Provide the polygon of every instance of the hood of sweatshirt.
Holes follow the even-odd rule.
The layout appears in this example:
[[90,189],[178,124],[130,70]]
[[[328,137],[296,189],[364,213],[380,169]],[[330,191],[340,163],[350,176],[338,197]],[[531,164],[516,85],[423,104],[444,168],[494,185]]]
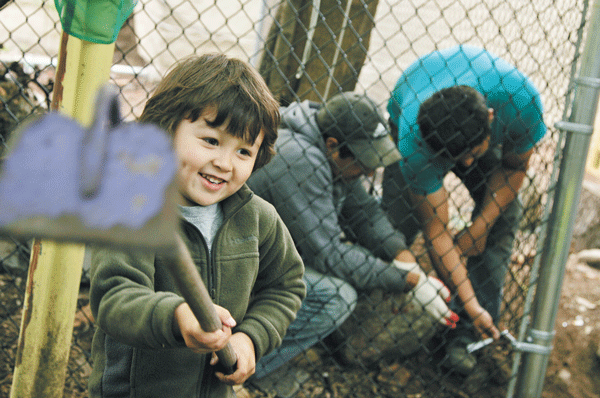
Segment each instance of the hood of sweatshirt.
[[301,102],[295,102],[286,107],[280,109],[281,115],[281,119],[280,132],[278,142],[284,143],[289,139],[291,134],[295,134],[297,139],[301,138],[306,141],[309,145],[318,147],[325,152],[325,144],[320,130],[316,122],[315,116],[320,107],[320,104],[306,100]]

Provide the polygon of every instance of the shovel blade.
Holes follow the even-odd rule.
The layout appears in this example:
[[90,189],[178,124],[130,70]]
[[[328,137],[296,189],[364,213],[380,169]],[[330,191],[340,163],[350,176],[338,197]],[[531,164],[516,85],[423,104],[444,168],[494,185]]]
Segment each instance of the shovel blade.
[[78,123],[57,113],[48,113],[29,125],[21,134],[12,151],[4,161],[0,176],[0,233],[29,238],[33,237],[134,248],[148,247],[169,249],[173,247],[177,221],[173,182],[177,163],[169,139],[163,131],[153,126],[134,123],[123,123],[111,130],[108,138],[106,158],[98,192],[92,198],[81,195],[81,154],[85,152],[83,146],[85,131]]

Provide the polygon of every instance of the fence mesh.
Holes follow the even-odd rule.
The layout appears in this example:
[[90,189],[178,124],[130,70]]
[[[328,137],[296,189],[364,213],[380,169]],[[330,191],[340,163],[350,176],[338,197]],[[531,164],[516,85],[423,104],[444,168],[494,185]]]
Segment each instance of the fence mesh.
[[[432,51],[463,43],[483,47],[509,62],[530,77],[541,94],[548,133],[534,151],[520,196],[524,213],[516,235],[504,288],[499,326],[516,335],[527,318],[526,297],[536,284],[531,275],[539,242],[543,239],[544,211],[551,201],[552,173],[559,161],[561,136],[553,126],[569,111],[570,77],[577,63],[586,17],[587,3],[583,0],[550,1],[500,0],[387,0],[373,1],[227,0],[218,2],[183,0],[140,0],[117,39],[110,80],[121,88],[123,115],[130,121],[139,116],[155,85],[174,62],[190,54],[218,51],[247,60],[257,67],[282,104],[307,99],[320,102],[340,91],[366,92],[384,112],[391,92],[403,71],[416,59]],[[375,290],[359,293],[356,309],[339,330],[293,360],[294,369],[301,368],[309,377],[299,377],[300,396],[313,397],[421,396],[444,397],[486,396],[505,397],[507,381],[488,373],[483,379],[458,377],[454,372],[440,367],[440,326],[415,314],[406,296]],[[52,1],[9,1],[0,11],[0,156],[5,156],[10,134],[31,115],[49,110],[61,27]],[[0,395],[9,396],[29,258],[29,243],[7,238],[0,242]],[[94,326],[87,302],[89,282],[85,263],[65,388],[65,397],[86,396],[87,378],[91,372],[90,349]],[[474,204],[462,182],[452,173],[443,182],[449,193],[450,226],[457,231],[468,224]],[[495,344],[487,355],[500,358],[500,363],[510,369],[513,351],[508,344]],[[423,235],[418,235],[410,248],[424,268],[431,269]],[[381,169],[363,183],[373,196],[381,197]],[[249,387],[251,396],[268,396],[263,392]]]

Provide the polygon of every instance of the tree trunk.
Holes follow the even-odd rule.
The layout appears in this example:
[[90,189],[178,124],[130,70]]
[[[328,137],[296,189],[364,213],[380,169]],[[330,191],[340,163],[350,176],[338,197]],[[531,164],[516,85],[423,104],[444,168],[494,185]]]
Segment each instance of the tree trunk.
[[[340,92],[353,91],[368,51],[371,31],[374,26],[374,16],[379,0],[321,0],[319,13],[313,14],[313,4],[318,4],[319,0],[285,0],[280,3],[266,42],[259,69],[275,97],[284,105],[294,101],[307,99],[321,102]],[[304,51],[308,41],[310,47]],[[312,44],[308,40],[312,35]]]

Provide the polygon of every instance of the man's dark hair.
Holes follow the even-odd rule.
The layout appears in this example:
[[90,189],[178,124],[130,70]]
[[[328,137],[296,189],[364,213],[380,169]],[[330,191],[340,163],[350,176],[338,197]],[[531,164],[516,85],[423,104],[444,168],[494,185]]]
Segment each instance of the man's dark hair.
[[470,86],[459,85],[443,89],[437,92],[421,104],[418,115],[417,121],[423,138],[427,144],[435,153],[455,160],[482,143],[491,133],[488,108],[484,96]]

